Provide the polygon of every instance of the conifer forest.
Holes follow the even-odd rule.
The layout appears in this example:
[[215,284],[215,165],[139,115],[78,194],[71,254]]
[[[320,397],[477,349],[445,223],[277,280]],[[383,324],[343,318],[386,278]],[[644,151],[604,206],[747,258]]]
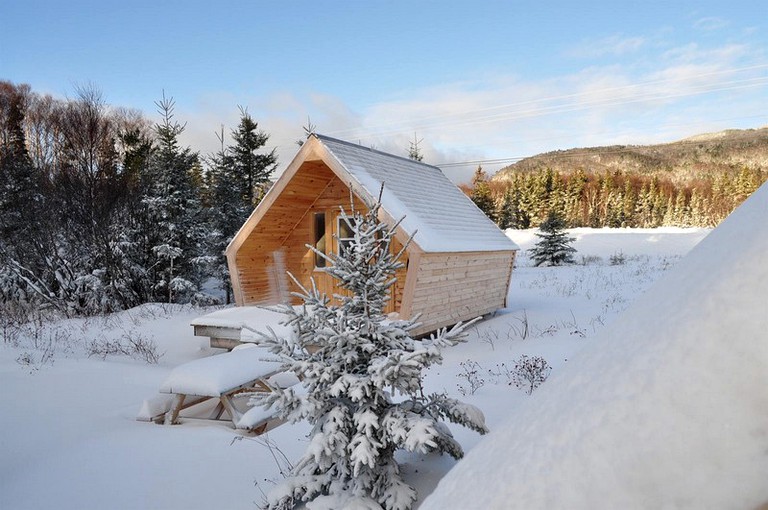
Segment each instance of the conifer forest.
[[99,314],[125,309],[150,301],[210,303],[211,298],[200,288],[213,277],[223,286],[228,282],[224,248],[263,194],[277,162],[274,153],[264,149],[268,137],[244,108],[238,126],[232,130],[232,146],[223,144],[216,154],[204,155],[179,143],[185,125],[174,117],[174,102],[169,96],[158,98],[156,115],[152,121],[139,112],[108,106],[97,88],[79,88],[73,98],[61,100],[32,92],[29,86],[0,82],[0,301],[4,317],[32,309],[48,308],[66,316]]

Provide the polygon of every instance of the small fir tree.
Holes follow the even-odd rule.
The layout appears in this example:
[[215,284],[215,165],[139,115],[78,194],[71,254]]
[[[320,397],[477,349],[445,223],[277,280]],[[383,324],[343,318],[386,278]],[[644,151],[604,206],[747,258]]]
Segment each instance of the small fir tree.
[[415,132],[413,141],[409,142],[409,147],[408,154],[408,158],[419,162],[423,162],[423,155],[420,148],[419,144],[424,140],[422,139],[418,139]]
[[529,251],[536,267],[545,264],[551,266],[573,263],[573,255],[577,250],[570,245],[575,239],[566,235],[564,220],[554,212],[550,212],[547,218],[540,226],[541,233],[535,234],[541,239]]
[[292,422],[307,419],[313,426],[309,448],[284,481],[276,486],[268,497],[268,509],[289,509],[308,501],[327,498],[325,502],[339,508],[353,501],[369,508],[408,510],[416,499],[416,491],[403,481],[394,455],[396,450],[445,452],[456,458],[463,457],[462,449],[441,420],[446,419],[484,434],[487,430],[481,410],[442,394],[425,395],[422,386],[422,370],[442,361],[441,348],[462,341],[464,336],[460,325],[449,331],[443,330],[422,341],[414,340],[408,333],[418,324],[414,321],[392,321],[384,315],[396,269],[403,266],[390,249],[395,227],[389,228],[378,221],[379,204],[375,204],[365,215],[356,210],[348,221],[354,240],[338,255],[325,256],[330,264],[326,270],[338,283],[345,293],[334,297],[340,304],[334,304],[312,284],[312,289],[305,289],[294,279],[301,289],[297,295],[305,302],[301,308],[281,307],[295,331],[295,338],[278,338],[275,334],[265,335],[263,344],[284,360],[284,368],[302,378],[305,395],[289,389],[273,388],[273,392],[256,398],[256,403],[276,407],[284,418]]

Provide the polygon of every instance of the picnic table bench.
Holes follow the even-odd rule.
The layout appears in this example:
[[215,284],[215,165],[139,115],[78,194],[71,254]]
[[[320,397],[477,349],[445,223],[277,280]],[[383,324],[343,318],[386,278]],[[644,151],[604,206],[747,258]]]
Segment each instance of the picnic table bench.
[[292,374],[281,371],[280,365],[269,352],[254,345],[236,349],[227,353],[218,354],[185,363],[174,368],[159,389],[161,396],[145,402],[139,414],[138,420],[169,424],[178,423],[180,411],[213,399],[219,400],[208,419],[221,419],[226,412],[235,427],[261,433],[279,424],[275,410],[256,406],[246,410],[235,402],[236,396],[262,391],[271,391],[270,385],[285,388],[298,383],[298,379]]

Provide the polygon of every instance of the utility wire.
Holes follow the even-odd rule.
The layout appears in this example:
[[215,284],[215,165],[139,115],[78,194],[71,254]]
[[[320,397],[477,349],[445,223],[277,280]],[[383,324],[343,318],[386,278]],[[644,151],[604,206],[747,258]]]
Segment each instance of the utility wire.
[[[651,90],[638,95],[632,90],[647,86],[669,84],[712,76],[723,75],[768,68],[768,63],[752,66],[701,73],[680,77],[650,81],[571,94],[553,96],[460,112],[426,116],[408,119],[408,122],[384,123],[368,127],[364,137],[371,137],[399,132],[407,126],[437,120],[454,118],[478,113],[530,106],[573,99],[586,98],[579,101],[523,110],[518,110],[479,117],[469,120],[461,120],[447,123],[439,122],[432,122],[426,125],[436,127],[460,124],[486,119],[512,119],[545,113],[560,113],[559,109],[570,108],[562,111],[571,111],[595,105],[602,106],[612,106],[654,99],[666,99],[752,86],[768,83],[768,77],[760,77],[737,80],[731,80],[693,86],[693,90],[670,94],[660,94]],[[625,91],[632,94],[616,99],[588,99],[597,96],[605,98],[609,93]],[[341,135],[352,133],[361,136],[356,128],[329,131],[328,135]]]
[[[716,142],[722,144],[726,144],[742,142],[742,140],[736,139],[723,139],[719,140],[710,138],[703,140],[682,140],[674,142],[644,145],[609,146],[604,149],[598,148],[585,148],[546,152],[538,155],[554,159],[562,159],[577,158],[585,156],[604,155],[610,155],[633,152],[638,152],[651,146],[658,145],[671,145],[673,144],[677,146],[698,145],[709,142]],[[536,156],[523,156],[521,157],[515,157],[492,159],[472,160],[460,162],[454,162],[444,163],[433,165],[442,168],[446,168],[480,164],[513,163]]]
[[[558,95],[454,113],[431,115],[394,123],[384,123],[368,127],[368,131],[361,134],[359,128],[342,129],[326,132],[335,136],[354,133],[357,138],[370,138],[401,133],[405,130],[412,131],[414,124],[418,124],[418,131],[422,132],[446,127],[463,126],[515,120],[564,113],[569,113],[591,109],[619,106],[644,102],[661,101],[705,94],[763,86],[768,84],[768,76],[764,76],[727,80],[688,86],[685,90],[678,92],[653,90],[637,93],[633,92],[642,87],[662,85],[721,75],[731,75],[743,72],[768,69],[768,63],[701,73],[672,78],[656,80],[571,94]],[[476,164],[488,164],[511,163],[525,158],[523,156],[506,158],[475,160],[459,162],[448,162],[436,165],[445,168]],[[470,117],[473,115],[488,112],[498,112],[480,116]],[[501,111],[510,108],[526,108],[509,111]],[[618,96],[610,94],[615,92],[625,93]],[[277,144],[280,148],[289,144]]]

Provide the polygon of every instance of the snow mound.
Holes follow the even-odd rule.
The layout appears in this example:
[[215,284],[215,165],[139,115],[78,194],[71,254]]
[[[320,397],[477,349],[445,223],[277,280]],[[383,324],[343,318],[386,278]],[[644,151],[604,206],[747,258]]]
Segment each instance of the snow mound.
[[581,509],[604,508],[703,508],[732,509],[756,508],[768,500],[768,234],[768,185],[763,186],[704,240],[692,252],[579,354],[580,362],[567,365],[523,405],[511,420],[486,438],[442,480],[421,510],[452,508],[558,508]]

